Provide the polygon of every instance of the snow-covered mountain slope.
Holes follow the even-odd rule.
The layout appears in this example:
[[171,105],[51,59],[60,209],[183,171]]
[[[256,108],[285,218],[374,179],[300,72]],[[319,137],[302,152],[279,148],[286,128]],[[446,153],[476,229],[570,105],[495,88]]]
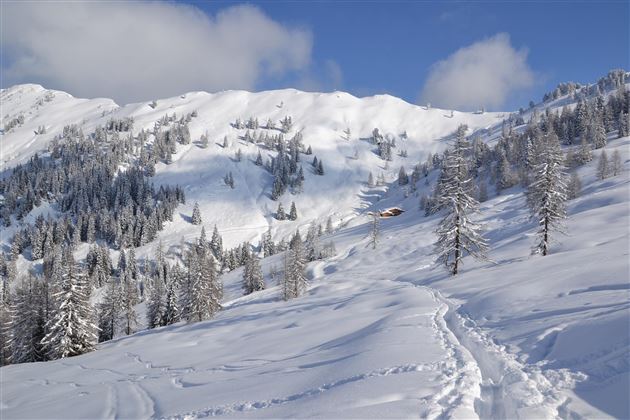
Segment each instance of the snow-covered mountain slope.
[[[544,418],[629,418],[628,395],[630,391],[630,313],[628,275],[630,137],[611,141],[605,150],[622,152],[623,173],[600,182],[594,175],[597,160],[579,169],[584,185],[582,196],[569,203],[568,235],[560,238],[549,256],[529,256],[535,227],[529,217],[522,191],[516,187],[484,203],[478,216],[487,228],[493,262],[474,262],[466,258],[463,273],[451,278],[433,262],[434,231],[439,216],[425,217],[416,208],[417,199],[393,186],[373,208],[396,205],[409,209],[400,216],[381,221],[381,241],[375,251],[368,245],[369,217],[358,215],[332,237],[339,253],[334,258],[309,264],[310,287],[306,296],[287,302],[280,300],[278,286],[240,298],[240,269],[223,276],[227,292],[225,308],[211,321],[145,331],[101,345],[99,351],[64,360],[2,367],[2,418],[136,418],[159,417],[192,418],[218,415],[232,417],[317,417]],[[271,265],[281,266],[281,254],[262,261],[265,274]]]
[[[43,151],[54,136],[60,134],[64,126],[73,124],[82,125],[102,117],[118,107],[111,99],[77,99],[64,92],[46,89],[39,85],[28,84],[14,86],[0,91],[0,128],[2,128],[0,140],[0,172],[22,162],[35,153]],[[6,126],[21,116],[24,122],[9,130],[5,130]],[[40,134],[36,133],[41,126],[46,130]]]
[[[224,238],[226,247],[231,247],[246,241],[258,242],[261,235],[271,227],[276,238],[286,237],[299,227],[308,225],[312,220],[324,223],[330,214],[337,226],[366,206],[366,183],[370,170],[376,178],[381,171],[389,182],[394,179],[402,164],[409,171],[429,153],[443,150],[446,146],[445,138],[452,134],[459,124],[467,124],[471,131],[497,125],[506,115],[502,113],[464,113],[419,107],[387,95],[358,98],[343,92],[323,93],[307,93],[291,89],[256,93],[233,91],[217,93],[194,92],[172,98],[157,100],[154,107],[149,103],[132,104],[120,108],[108,100],[79,100],[56,91],[52,102],[39,107],[37,103],[48,91],[36,85],[21,85],[2,91],[3,108],[11,111],[10,116],[25,114],[25,124],[4,134],[0,139],[6,168],[24,161],[36,151],[45,149],[47,143],[65,124],[77,123],[88,133],[113,118],[133,117],[136,135],[141,129],[152,130],[156,121],[166,115],[176,114],[178,118],[194,111],[199,115],[190,121],[189,127],[193,143],[179,146],[171,164],[158,164],[153,182],[184,186],[187,204],[178,208],[179,213],[160,235],[166,247],[178,245],[182,236],[188,239],[199,236],[199,227],[190,224],[189,219],[195,202],[199,202],[205,227],[209,232],[216,224]],[[296,195],[286,194],[280,200],[288,212],[291,201],[295,200],[300,218],[295,222],[286,221],[278,222],[273,217],[278,203],[269,198],[273,178],[266,170],[253,164],[258,152],[262,152],[263,162],[274,153],[241,139],[247,130],[233,128],[231,124],[240,119],[257,118],[262,127],[270,118],[279,126],[278,122],[286,116],[292,116],[293,128],[285,137],[289,138],[299,131],[303,134],[304,144],[312,146],[313,156],[303,156],[305,176],[304,192]],[[383,162],[375,153],[376,147],[366,141],[377,127],[383,136],[397,139],[397,148],[387,170],[383,166]],[[315,175],[309,166],[314,155],[324,163],[325,176]],[[231,170],[236,183],[234,191],[224,184],[223,178]],[[200,148],[196,141],[207,131],[210,140],[208,149]],[[45,135],[35,136],[34,131],[42,124],[51,126]],[[240,148],[243,154],[243,162],[235,162],[235,153]],[[280,134],[278,130],[261,129],[257,133]],[[230,144],[226,150],[221,145],[226,135]],[[155,245],[139,251],[139,256],[148,253]],[[397,156],[399,150],[407,150],[408,157]],[[346,139],[345,129],[350,129],[350,140]],[[400,137],[406,131],[407,139]]]
[[[578,169],[583,185],[582,196],[569,202],[568,232],[546,257],[529,255],[535,231],[521,189],[517,186],[482,204],[480,219],[487,227],[493,263],[465,260],[464,272],[452,278],[434,264],[433,246],[438,216],[425,217],[418,209],[418,199],[434,185],[422,186],[407,198],[399,186],[367,188],[368,173],[384,173],[390,183],[403,165],[408,171],[431,152],[444,150],[447,137],[463,122],[493,143],[508,113],[470,114],[418,107],[387,95],[359,99],[342,92],[322,94],[286,90],[256,93],[234,91],[211,94],[201,92],[120,107],[107,99],[81,100],[34,85],[21,85],[1,91],[3,126],[23,114],[24,122],[0,135],[3,171],[46,149],[48,142],[67,124],[79,124],[87,134],[112,118],[133,117],[135,135],[165,115],[198,113],[189,123],[193,144],[179,146],[171,164],[158,163],[154,183],[183,185],[188,200],[159,234],[167,251],[198,236],[201,227],[190,224],[193,204],[198,201],[206,231],[217,225],[227,248],[249,239],[255,244],[270,227],[277,240],[331,215],[338,231],[332,236],[338,252],[334,258],[309,264],[310,287],[306,296],[287,302],[280,300],[278,286],[241,298],[241,268],[225,275],[225,309],[209,322],[160,328],[101,344],[97,352],[50,362],[1,367],[0,418],[90,418],[205,417],[213,415],[240,417],[311,417],[570,418],[630,417],[627,396],[630,392],[629,198],[630,138],[611,140],[605,150],[622,152],[623,173],[600,182],[594,176],[597,159]],[[286,209],[295,200],[300,218],[295,222],[274,220],[277,203],[269,198],[272,176],[253,162],[259,150],[265,158],[273,152],[238,138],[247,131],[230,126],[238,118],[245,120],[251,116],[263,123],[291,116],[295,124],[287,138],[301,129],[305,143],[324,164],[324,177],[310,171],[310,156],[303,156],[306,180],[302,194],[285,193],[281,200]],[[381,241],[375,251],[368,245],[369,211],[398,205],[407,211],[400,216],[382,221]],[[398,141],[393,160],[386,169],[367,139],[375,128]],[[25,219],[56,212],[56,205],[44,202]],[[282,266],[282,254],[263,260],[263,271]],[[155,242],[136,250],[139,258],[153,255]],[[231,170],[235,179],[235,190],[224,185],[223,176]],[[205,150],[196,141],[207,131],[211,145]],[[18,223],[0,234],[5,246]],[[21,256],[17,268],[24,272],[31,263]],[[570,102],[568,97],[544,106],[558,107]],[[244,153],[241,163],[233,159],[238,148]],[[84,258],[88,245],[82,244],[77,256]],[[407,150],[408,157],[397,156],[397,150]],[[34,134],[43,124],[46,134]],[[227,135],[230,147],[220,146]]]

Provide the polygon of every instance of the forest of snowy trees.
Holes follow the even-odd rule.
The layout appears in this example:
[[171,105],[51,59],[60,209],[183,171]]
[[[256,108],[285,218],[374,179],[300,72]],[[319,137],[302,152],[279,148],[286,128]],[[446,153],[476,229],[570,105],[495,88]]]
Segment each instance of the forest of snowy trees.
[[[147,305],[146,323],[150,329],[183,320],[194,322],[210,318],[221,308],[222,289],[220,274],[243,266],[243,292],[250,293],[266,288],[256,253],[260,252],[266,257],[285,251],[285,267],[280,278],[277,272],[269,275],[278,279],[285,299],[298,297],[306,291],[305,263],[334,255],[335,249],[333,242],[320,244],[319,237],[332,232],[332,220],[328,218],[325,229],[312,223],[304,241],[298,231],[289,241],[273,242],[268,231],[257,248],[247,243],[224,251],[218,228],[214,228],[211,240],[207,241],[204,227],[196,244],[183,244],[175,262],[166,256],[160,243],[152,261],[136,261],[134,248],[153,241],[165,221],[171,220],[176,205],[186,202],[181,188],[160,187],[157,192],[147,179],[155,173],[154,165],[159,161],[170,164],[179,144],[185,145],[191,142],[187,122],[197,114],[191,113],[177,120],[175,114],[156,121],[152,134],[142,129],[135,138],[131,133],[133,119],[111,120],[87,137],[75,126],[68,126],[52,141],[48,156],[35,156],[25,165],[17,166],[0,184],[4,199],[2,213],[4,224],[19,223],[35,207],[45,202],[57,203],[64,217],[55,219],[38,217],[33,225],[25,225],[15,233],[10,254],[0,256],[4,282],[0,320],[2,324],[2,363],[16,363],[65,357],[92,350],[96,343],[137,331],[139,320],[134,307],[143,300]],[[290,187],[292,194],[301,192],[304,175],[300,154],[312,155],[311,147],[304,149],[299,131],[287,143],[282,136],[291,130],[292,120],[288,117],[280,121],[281,133],[273,136],[245,133],[243,140],[254,142],[258,139],[277,153],[264,166],[275,177],[271,197],[277,199]],[[15,263],[19,254],[32,261],[43,259],[44,270],[16,278]],[[72,261],[72,252],[81,241],[92,244],[83,264]],[[287,215],[279,202],[277,219],[295,220],[299,217],[293,201]],[[314,174],[324,175],[324,163],[314,155],[311,165]],[[201,226],[203,217],[196,202],[190,222]],[[94,290],[102,290],[102,298],[95,308],[88,303]],[[119,250],[117,265],[111,262],[110,247]],[[79,337],[63,337],[79,327],[84,330]],[[244,126],[255,131],[258,122],[252,118]],[[233,176],[228,172],[225,183],[234,188]],[[62,307],[75,308],[68,315],[61,311]],[[260,151],[254,164],[263,166]],[[72,348],[57,349],[59,341]],[[266,127],[272,130],[276,125],[268,120]],[[17,283],[12,294],[8,282]],[[235,128],[242,128],[242,123],[236,121]],[[207,135],[201,146],[208,143]]]

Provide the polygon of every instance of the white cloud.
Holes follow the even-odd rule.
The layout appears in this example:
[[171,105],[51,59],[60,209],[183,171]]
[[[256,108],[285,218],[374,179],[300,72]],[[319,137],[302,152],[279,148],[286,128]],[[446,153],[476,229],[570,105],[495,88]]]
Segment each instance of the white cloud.
[[506,100],[513,92],[530,87],[534,84],[534,74],[527,62],[527,49],[517,50],[511,45],[509,35],[501,33],[494,36],[475,43],[469,46],[461,48],[444,60],[434,64],[426,81],[420,97],[422,103],[428,102],[437,107],[467,110],[473,110],[483,106],[496,109],[504,104]]
[[106,96],[123,103],[176,95],[191,90],[253,89],[263,80],[282,77],[292,72],[305,70],[310,64],[312,43],[310,31],[298,28],[288,28],[272,20],[256,7],[247,5],[231,6],[212,17],[193,6],[162,2],[15,2],[3,4],[2,35],[4,85],[31,82],[68,91],[76,96]]

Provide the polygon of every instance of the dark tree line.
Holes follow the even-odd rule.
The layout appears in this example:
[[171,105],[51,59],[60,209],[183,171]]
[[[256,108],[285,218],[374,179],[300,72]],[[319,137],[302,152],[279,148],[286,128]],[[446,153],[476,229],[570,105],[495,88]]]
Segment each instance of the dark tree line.
[[55,203],[64,217],[57,220],[38,218],[33,226],[28,226],[19,231],[12,242],[14,255],[30,247],[32,260],[42,258],[46,246],[66,244],[75,246],[80,242],[93,242],[100,239],[117,248],[143,245],[153,240],[165,221],[172,220],[175,207],[185,201],[183,190],[178,187],[161,186],[157,190],[149,181],[145,172],[135,164],[125,170],[119,170],[132,151],[127,141],[107,140],[107,135],[96,132],[87,138],[76,128],[66,127],[62,136],[52,145],[50,156],[43,157],[36,154],[26,164],[15,167],[9,176],[0,181],[0,192],[5,196],[1,211],[4,225],[9,227],[12,222],[12,214],[18,221],[44,201]]

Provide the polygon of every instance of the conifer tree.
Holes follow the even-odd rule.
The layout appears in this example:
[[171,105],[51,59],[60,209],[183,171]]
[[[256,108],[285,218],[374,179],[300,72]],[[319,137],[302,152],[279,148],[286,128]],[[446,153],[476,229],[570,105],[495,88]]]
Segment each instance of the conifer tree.
[[514,173],[510,164],[503,150],[500,150],[499,156],[497,164],[497,192],[511,187],[517,184],[517,177]]
[[609,161],[605,150],[603,150],[600,155],[596,172],[597,174],[598,179],[602,180],[608,177],[610,173]]
[[98,341],[101,342],[110,340],[115,337],[120,322],[122,302],[121,301],[121,292],[119,282],[111,276],[105,284],[106,289],[103,301],[99,304],[98,317],[98,326],[99,330]]
[[285,269],[283,281],[283,299],[286,300],[299,297],[305,292],[308,285],[305,272],[305,262],[303,245],[301,237],[298,230],[291,241],[290,247],[285,256]]
[[187,259],[187,274],[186,285],[183,290],[185,296],[182,310],[184,318],[189,322],[197,322],[211,318],[221,307],[220,301],[223,295],[223,289],[217,275],[214,260],[208,248],[204,247],[190,249]]
[[589,126],[589,130],[592,142],[595,149],[601,148],[605,146],[607,141],[605,128],[602,121],[600,116],[594,116]]
[[89,291],[86,287],[86,282],[77,268],[71,253],[66,250],[64,257],[64,272],[60,287],[54,296],[56,309],[47,325],[48,333],[42,341],[49,358],[54,359],[69,357],[92,351],[97,341],[97,328],[93,321],[92,307],[89,302]]
[[630,113],[620,111],[617,121],[618,134],[618,138],[626,137],[626,136],[630,135]]
[[398,178],[398,184],[401,186],[407,185],[409,182],[409,178],[403,166],[401,166],[399,171]]
[[582,186],[579,176],[575,170],[571,174],[569,181],[567,185],[567,199],[571,200],[576,198],[580,196],[581,192]]
[[163,322],[165,317],[166,307],[166,301],[164,279],[161,275],[156,275],[153,279],[151,288],[149,294],[149,299],[147,305],[147,310],[146,315],[148,328],[150,329],[165,325]]
[[532,210],[532,216],[537,220],[539,228],[537,233],[538,237],[538,242],[534,248],[534,253],[540,253],[544,256],[548,254],[552,231],[560,229],[562,220],[566,217],[565,202],[567,198],[565,176],[563,170],[563,157],[558,139],[555,133],[550,133],[539,139],[538,154],[537,162],[533,168],[534,174],[534,179],[530,185],[527,194],[528,202]]
[[324,175],[324,173],[323,160],[320,159],[317,165],[317,168],[316,173],[319,175]]
[[581,141],[580,148],[578,154],[578,160],[580,164],[584,164],[591,161],[592,159],[592,153],[590,144],[587,142],[585,137],[583,137]]
[[1,283],[2,289],[0,296],[0,367],[9,364],[11,357],[11,342],[12,338],[11,311],[11,295],[9,290],[8,283],[6,280]]
[[250,294],[257,291],[264,290],[265,286],[264,278],[260,264],[259,258],[255,255],[251,255],[245,265],[243,273],[243,290],[245,295]]
[[42,346],[41,341],[44,337],[44,320],[41,296],[41,288],[38,280],[30,273],[16,289],[11,310],[13,314],[11,322],[12,333],[11,334],[11,363],[22,363],[40,361],[45,360],[45,356]]
[[201,215],[198,203],[196,202],[195,202],[192,214],[191,223],[194,225],[200,225],[202,222]]
[[378,211],[372,212],[371,216],[370,231],[369,240],[370,238],[370,244],[372,247],[372,249],[376,249],[379,240],[380,232],[380,216]]
[[177,296],[177,287],[176,289],[177,281],[176,276],[178,276],[181,270],[178,265],[173,271],[174,271],[172,278],[168,279],[166,286],[166,290],[165,305],[162,325],[170,325],[179,321],[180,317],[180,314]]
[[293,221],[297,220],[298,216],[296,207],[295,202],[292,202],[288,218]]
[[278,207],[276,211],[276,219],[279,220],[286,220],[286,214],[283,207],[281,202],[279,202]]
[[263,256],[266,257],[274,255],[276,253],[275,244],[274,244],[272,239],[271,230],[268,230],[266,234],[263,236],[262,241],[261,247],[263,252]]
[[313,222],[309,227],[305,240],[304,246],[305,248],[305,257],[306,261],[315,261],[321,257],[321,249],[319,241],[318,228]]
[[222,238],[220,234],[216,225],[215,224],[213,231],[210,243],[210,249],[213,254],[216,258],[220,258],[220,257],[223,253],[223,249]]
[[206,130],[205,134],[202,135],[200,139],[200,146],[203,148],[207,148],[209,144],[209,140],[208,133]]
[[471,194],[472,188],[472,180],[468,172],[468,166],[465,155],[468,150],[468,144],[465,138],[465,126],[459,126],[454,146],[446,155],[442,170],[442,182],[438,199],[438,206],[446,211],[446,215],[440,222],[436,231],[438,238],[436,243],[437,261],[445,266],[448,271],[453,275],[457,274],[461,266],[463,257],[468,254],[481,259],[485,258],[487,247],[486,241],[481,234],[479,225],[470,218],[471,214],[476,211],[478,204]]
[[137,283],[132,277],[131,272],[128,270],[123,273],[121,280],[121,290],[122,294],[121,298],[122,308],[122,324],[125,334],[128,335],[132,334],[137,326],[138,321],[135,306],[138,302]]
[[612,176],[616,176],[620,174],[622,167],[622,163],[620,154],[618,150],[615,150],[612,155],[610,163],[610,171],[612,175]]

